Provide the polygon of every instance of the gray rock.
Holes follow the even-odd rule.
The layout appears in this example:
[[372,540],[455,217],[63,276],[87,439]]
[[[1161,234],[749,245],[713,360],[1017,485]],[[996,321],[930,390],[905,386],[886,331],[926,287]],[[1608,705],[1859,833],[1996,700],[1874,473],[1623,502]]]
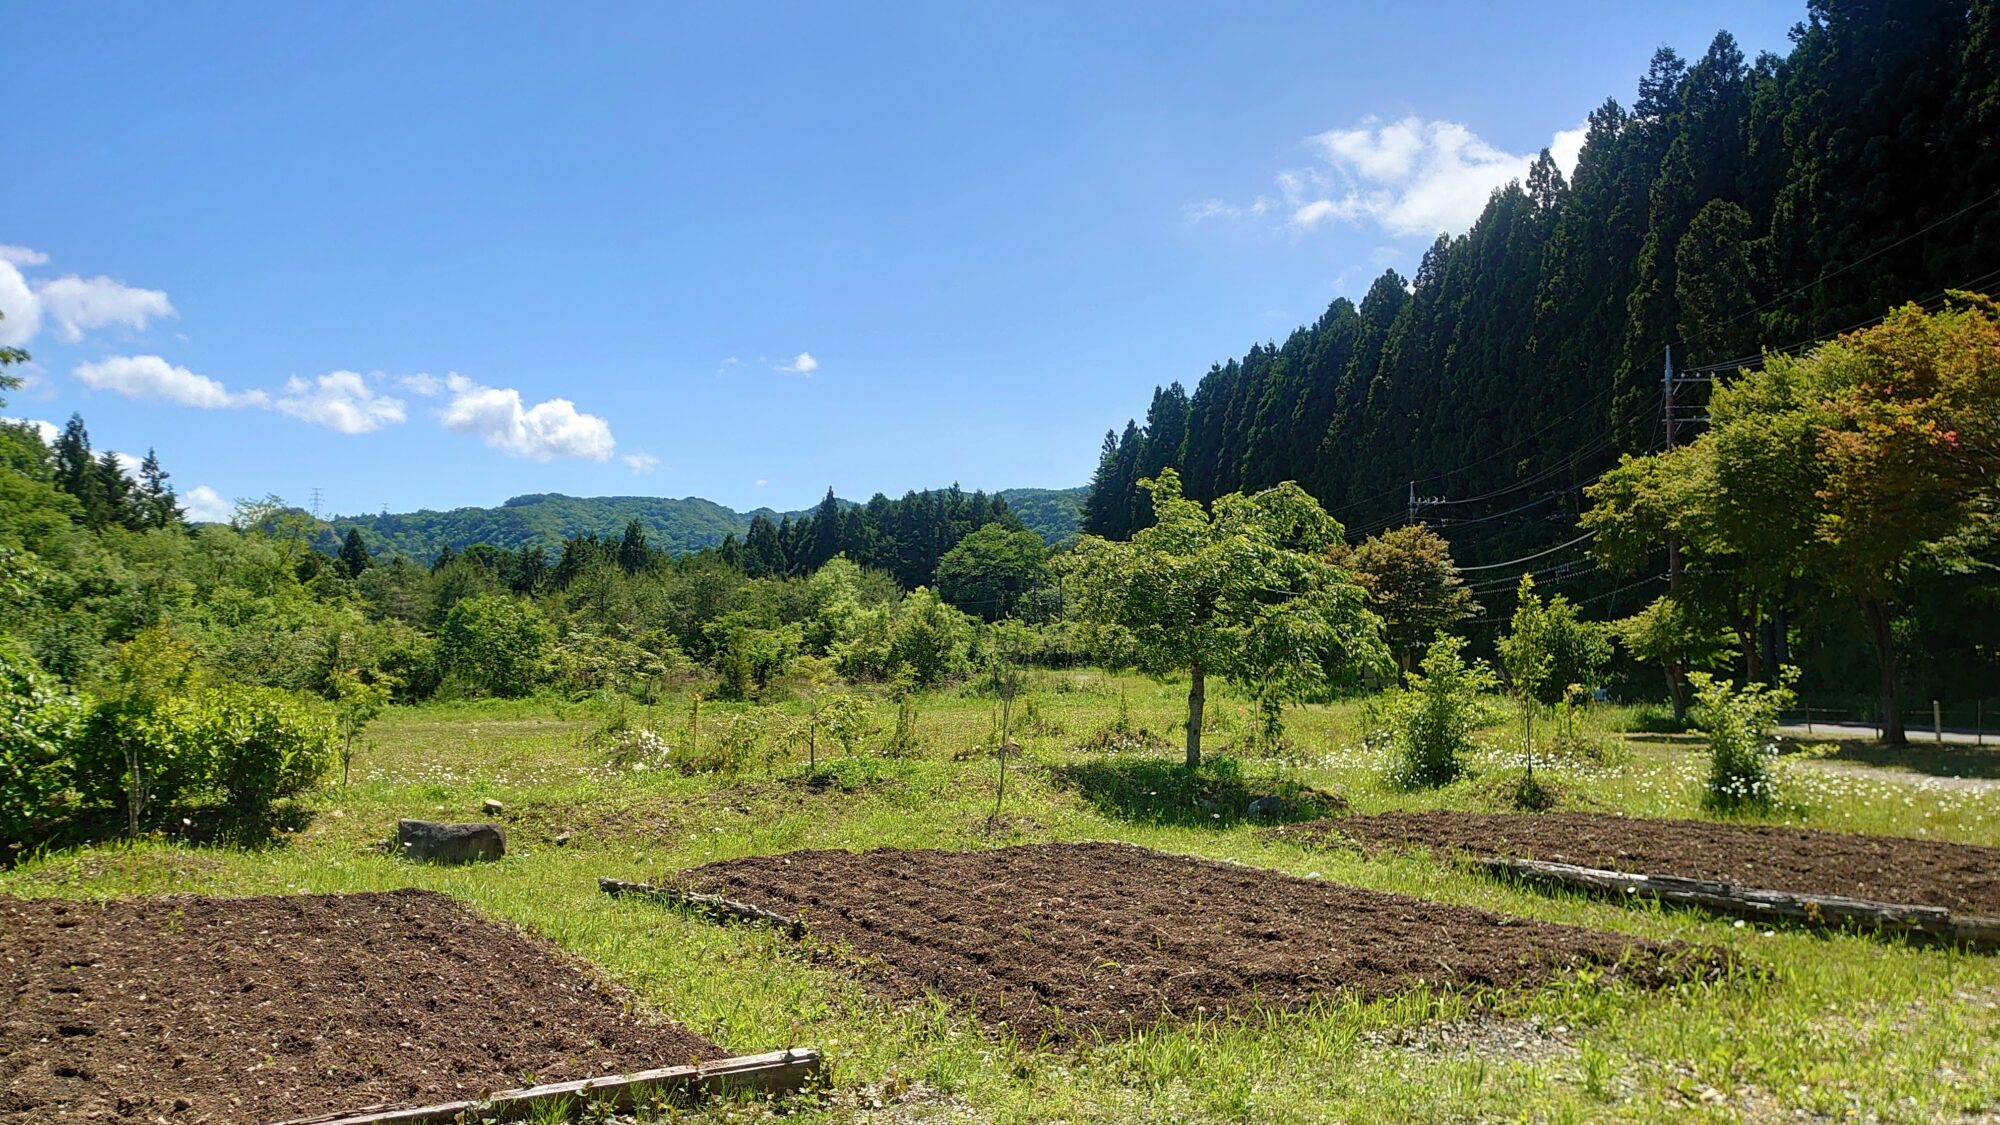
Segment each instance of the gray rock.
[[503,803],[496,799],[488,798],[482,802],[482,812],[487,816],[492,817],[501,815],[504,811]]
[[1254,818],[1281,816],[1286,810],[1286,804],[1283,798],[1275,795],[1266,795],[1250,801],[1246,809],[1246,815]]
[[442,864],[458,864],[503,858],[506,847],[505,829],[499,825],[483,823],[449,824],[403,818],[398,824],[397,854],[409,859]]

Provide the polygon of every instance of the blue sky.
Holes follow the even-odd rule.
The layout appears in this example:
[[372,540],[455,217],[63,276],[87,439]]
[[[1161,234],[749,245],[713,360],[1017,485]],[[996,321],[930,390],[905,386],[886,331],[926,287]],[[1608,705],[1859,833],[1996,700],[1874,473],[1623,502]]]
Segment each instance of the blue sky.
[[8,165],[0,207],[0,342],[25,342],[37,361],[6,413],[56,422],[81,410],[100,449],[158,452],[198,509],[267,492],[345,512],[496,503],[518,493],[701,495],[735,507],[805,507],[831,485],[847,497],[962,482],[967,488],[1083,484],[1103,431],[1143,408],[1150,389],[1285,334],[1390,266],[1409,272],[1435,229],[1462,230],[1486,194],[1610,95],[1628,104],[1650,53],[1664,42],[1693,57],[1724,27],[1751,53],[1782,49],[1802,3],[952,5],[44,4],[8,9]]

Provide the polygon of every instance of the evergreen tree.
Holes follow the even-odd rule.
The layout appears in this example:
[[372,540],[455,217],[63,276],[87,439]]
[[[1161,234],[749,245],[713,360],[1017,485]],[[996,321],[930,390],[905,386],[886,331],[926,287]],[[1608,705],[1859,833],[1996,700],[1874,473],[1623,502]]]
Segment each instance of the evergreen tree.
[[342,570],[350,579],[359,577],[371,564],[371,557],[358,527],[350,527],[345,534],[338,558]]
[[171,475],[161,467],[155,450],[149,447],[140,472],[139,495],[144,509],[146,526],[160,528],[179,526],[184,519],[184,509],[179,505],[174,489],[167,482]]
[[620,568],[628,574],[636,574],[649,568],[651,561],[651,553],[648,547],[645,531],[640,521],[635,518],[628,522],[617,550],[616,559]]

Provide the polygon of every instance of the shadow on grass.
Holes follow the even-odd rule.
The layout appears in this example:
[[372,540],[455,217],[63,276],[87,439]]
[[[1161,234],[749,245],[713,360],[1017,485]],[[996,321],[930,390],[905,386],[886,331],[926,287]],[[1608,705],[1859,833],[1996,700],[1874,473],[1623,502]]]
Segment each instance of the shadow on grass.
[[[1057,782],[1075,791],[1102,814],[1128,821],[1172,826],[1226,828],[1246,821],[1269,824],[1298,822],[1332,815],[1347,807],[1343,797],[1278,776],[1245,777],[1240,761],[1226,757],[1214,757],[1191,769],[1181,762],[1159,759],[1096,760],[1063,766],[1053,771]],[[1252,817],[1249,806],[1261,798],[1276,798],[1276,810]]]
[[1897,746],[1871,741],[1845,740],[1832,743],[1835,748],[1819,756],[1820,761],[1847,762],[1875,767],[1907,770],[1927,776],[1986,779],[2000,779],[2000,744],[1983,747],[1948,743],[1925,743],[1913,736],[1908,745]]
[[[141,825],[141,838],[168,840],[192,846],[224,846],[253,851],[288,845],[290,836],[312,824],[313,811],[294,803],[280,802],[259,813],[242,813],[210,806],[164,808],[148,812]],[[91,809],[78,812],[54,824],[29,846],[0,847],[0,870],[39,852],[62,850],[130,838],[130,828],[124,812],[114,809]]]

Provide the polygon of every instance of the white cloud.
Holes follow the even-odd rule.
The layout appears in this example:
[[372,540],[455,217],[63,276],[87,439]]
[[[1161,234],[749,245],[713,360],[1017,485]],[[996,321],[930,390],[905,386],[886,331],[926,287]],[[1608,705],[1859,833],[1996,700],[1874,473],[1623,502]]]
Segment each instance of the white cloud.
[[52,323],[59,338],[74,344],[88,331],[120,324],[141,331],[154,319],[177,315],[165,291],[132,287],[103,275],[86,279],[72,273],[49,281],[28,282],[20,268],[47,264],[47,254],[17,245],[0,245],[0,345],[25,345],[37,335],[45,319]]
[[443,381],[435,376],[425,373],[400,376],[397,381],[399,386],[410,393],[425,397],[434,397],[442,393],[444,388]]
[[27,344],[39,331],[41,319],[41,303],[13,261],[0,257],[0,346],[17,346]]
[[0,422],[27,427],[37,433],[44,444],[52,446],[61,433],[61,428],[48,420],[28,418],[0,418]]
[[767,479],[758,478],[755,482],[756,487],[763,487],[769,484]]
[[217,409],[267,404],[269,398],[261,391],[233,393],[218,381],[171,364],[158,355],[114,356],[100,361],[78,364],[73,374],[91,388],[111,390],[130,398],[141,399],[154,398],[205,409]]
[[635,473],[643,475],[652,473],[660,466],[661,462],[656,456],[643,452],[636,452],[622,456],[622,461]]
[[206,485],[198,485],[179,496],[187,520],[191,522],[227,523],[234,517],[234,507],[214,489]]
[[164,291],[133,287],[103,276],[85,279],[72,274],[35,286],[44,313],[52,319],[58,336],[69,342],[80,341],[85,331],[116,325],[142,331],[152,319],[175,316],[175,311]]
[[356,372],[341,370],[322,375],[311,382],[296,376],[289,379],[282,392],[271,400],[271,406],[286,415],[345,434],[370,433],[386,424],[402,423],[405,419],[404,404],[401,399],[375,394],[364,376]]
[[809,376],[821,365],[809,352],[801,352],[788,364],[780,365],[777,369],[783,372],[794,374]]
[[519,456],[545,461],[562,455],[604,462],[612,456],[616,444],[606,419],[578,411],[571,399],[554,398],[526,408],[517,389],[486,387],[456,373],[447,376],[446,385],[453,397],[441,414],[444,426],[455,432],[478,435],[489,445]]
[[[1538,154],[1513,154],[1488,143],[1462,124],[1411,117],[1385,123],[1371,116],[1352,129],[1331,130],[1306,139],[1320,164],[1276,174],[1277,198],[1260,197],[1247,207],[1212,199],[1183,208],[1188,221],[1256,215],[1280,208],[1293,228],[1307,232],[1330,222],[1372,222],[1394,236],[1427,236],[1467,229],[1483,210],[1493,190],[1513,180],[1524,180]],[[1572,174],[1587,130],[1585,126],[1555,132],[1548,147],[1565,176]]]
[[120,466],[129,475],[136,476],[142,467],[144,458],[140,456],[120,451],[113,451],[111,455]]

